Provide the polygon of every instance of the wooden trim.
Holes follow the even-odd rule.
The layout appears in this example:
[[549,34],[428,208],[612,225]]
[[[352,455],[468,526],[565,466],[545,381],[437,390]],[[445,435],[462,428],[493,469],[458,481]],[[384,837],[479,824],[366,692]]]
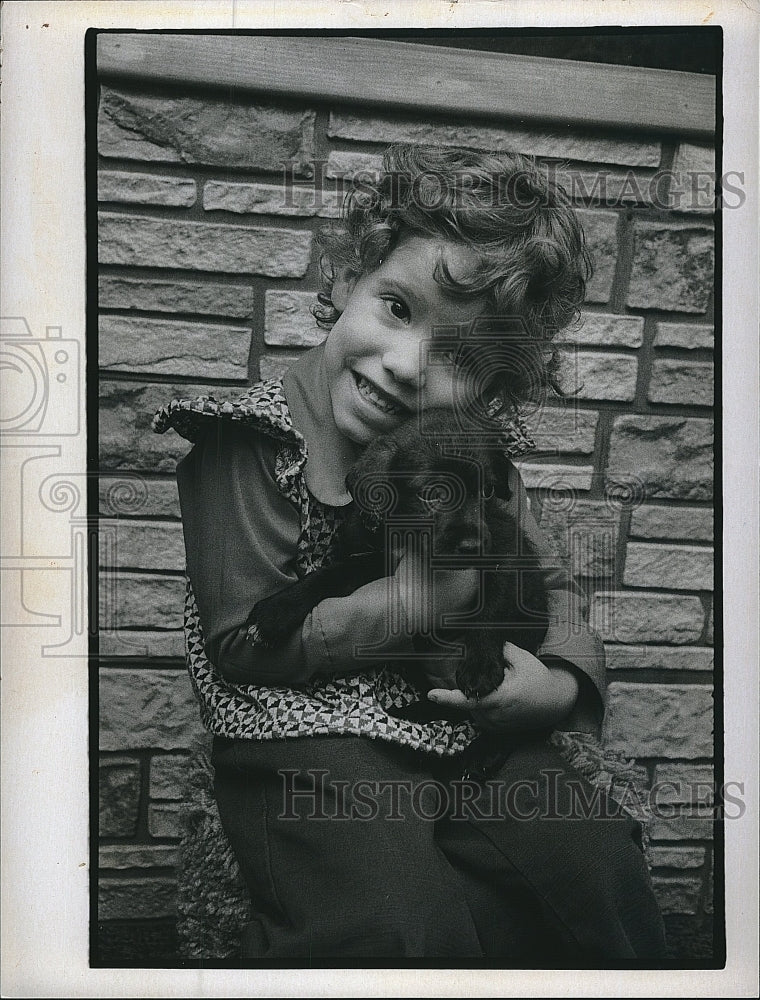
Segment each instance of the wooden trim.
[[521,56],[355,37],[236,35],[187,35],[144,33],[101,33],[97,40],[99,76],[117,76],[163,83],[203,85],[264,93],[269,96],[336,101],[457,116],[468,115],[509,121],[515,124],[555,123],[628,131],[663,132],[709,138],[715,131],[715,77],[677,71]]

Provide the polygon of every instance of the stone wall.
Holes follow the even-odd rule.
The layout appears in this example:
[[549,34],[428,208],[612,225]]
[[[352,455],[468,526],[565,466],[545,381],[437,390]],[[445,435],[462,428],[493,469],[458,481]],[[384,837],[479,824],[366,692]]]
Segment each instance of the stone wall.
[[[512,146],[540,157],[572,186],[596,264],[581,328],[568,336],[566,373],[580,389],[573,403],[553,406],[532,418],[539,451],[520,466],[535,507],[554,544],[588,594],[591,618],[606,640],[610,685],[606,740],[639,760],[653,782],[673,781],[672,816],[658,819],[652,832],[656,887],[666,913],[701,915],[711,910],[712,829],[708,801],[693,790],[712,775],[712,578],[713,229],[711,212],[675,188],[684,171],[713,169],[710,149],[670,136],[593,135],[571,130],[527,131],[512,121],[463,124],[331,105],[234,99],[203,91],[184,93],[103,80],[98,117],[100,438],[101,486],[100,835],[100,919],[106,921],[169,918],[174,913],[179,804],[184,761],[200,721],[182,662],[183,545],[173,469],[187,444],[175,434],[156,436],[148,429],[154,409],[176,395],[234,394],[250,380],[284,370],[294,356],[322,339],[308,312],[319,283],[314,231],[337,213],[336,179],[376,167],[384,143],[401,139],[464,144],[478,148]],[[599,178],[605,179],[607,200],[599,204]]]

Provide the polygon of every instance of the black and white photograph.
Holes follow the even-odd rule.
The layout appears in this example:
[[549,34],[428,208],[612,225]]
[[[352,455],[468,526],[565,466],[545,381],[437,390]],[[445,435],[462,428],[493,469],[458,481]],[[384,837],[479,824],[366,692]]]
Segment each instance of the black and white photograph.
[[[391,3],[388,17],[278,19],[243,3],[239,22],[176,3],[164,19],[112,3],[85,5],[65,42],[78,55],[79,97],[50,133],[45,163],[60,162],[81,227],[68,254],[43,248],[62,219],[51,180],[46,212],[10,205],[15,262],[3,268],[3,646],[32,666],[5,671],[4,782],[16,802],[31,779],[35,821],[16,821],[4,794],[4,925],[23,899],[17,863],[44,840],[40,879],[28,914],[75,926],[80,979],[50,994],[52,969],[16,928],[4,932],[4,964],[23,954],[7,995],[82,995],[96,981],[101,995],[383,995],[633,995],[637,982],[664,995],[750,996],[757,951],[744,934],[757,922],[756,793],[757,484],[749,479],[757,443],[756,289],[757,123],[738,139],[736,101],[757,107],[756,54],[737,90],[734,20],[548,18],[409,17]],[[67,5],[11,3],[11,67],[19,65],[29,31],[48,32]],[[25,307],[20,228],[51,288]],[[55,804],[40,815],[36,797],[62,793],[59,835],[75,826],[74,848],[56,848]],[[37,711],[55,719],[40,747],[23,739]],[[46,865],[64,865],[74,890],[51,895]],[[19,179],[17,159],[3,157],[3,212]],[[53,736],[71,710],[72,745],[64,751]],[[55,306],[71,286],[75,312]]]

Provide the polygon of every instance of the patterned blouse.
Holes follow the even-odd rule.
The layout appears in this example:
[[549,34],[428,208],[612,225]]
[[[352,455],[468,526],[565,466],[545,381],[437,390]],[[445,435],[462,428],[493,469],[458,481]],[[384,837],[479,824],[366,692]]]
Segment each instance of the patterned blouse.
[[[320,735],[356,735],[389,741],[439,755],[458,755],[478,733],[469,721],[408,721],[391,713],[420,699],[421,691],[392,666],[325,679],[320,678],[294,688],[231,683],[223,678],[206,656],[201,621],[192,586],[188,576],[185,612],[185,641],[187,665],[194,690],[200,704],[202,723],[211,733],[230,738],[264,740]],[[346,508],[331,507],[315,499],[307,489],[303,471],[307,456],[305,440],[293,425],[280,378],[259,381],[235,401],[217,402],[212,396],[173,400],[157,412],[152,427],[160,434],[171,428],[194,443],[206,425],[217,420],[239,422],[277,442],[274,476],[278,490],[298,509],[300,520],[296,565],[300,577],[329,561],[337,527]],[[504,421],[504,450],[511,458],[524,453],[533,447],[521,420]]]

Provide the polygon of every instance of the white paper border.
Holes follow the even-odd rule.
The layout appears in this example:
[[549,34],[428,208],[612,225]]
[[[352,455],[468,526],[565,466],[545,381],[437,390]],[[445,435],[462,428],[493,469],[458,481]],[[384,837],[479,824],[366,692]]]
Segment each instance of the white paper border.
[[[744,171],[747,200],[741,209],[724,213],[723,295],[725,656],[725,779],[743,781],[747,812],[741,821],[725,822],[728,958],[725,970],[626,972],[431,970],[209,971],[89,968],[87,653],[72,660],[41,661],[34,637],[19,629],[3,632],[2,765],[2,995],[15,997],[334,996],[757,996],[757,804],[758,440],[758,28],[760,16],[755,2],[675,3],[661,0],[498,3],[491,0],[364,2],[154,2],[15,2],[2,6],[2,314],[26,316],[35,334],[54,324],[81,341],[84,373],[85,288],[84,197],[84,34],[87,28],[380,28],[645,25],[721,24],[724,29],[724,170]],[[86,471],[84,433],[70,443],[66,456],[75,469]]]

